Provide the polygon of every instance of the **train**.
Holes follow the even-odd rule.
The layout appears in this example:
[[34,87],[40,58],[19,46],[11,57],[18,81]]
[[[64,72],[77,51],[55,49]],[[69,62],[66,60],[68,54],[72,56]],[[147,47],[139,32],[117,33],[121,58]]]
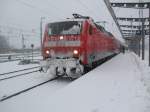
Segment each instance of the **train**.
[[73,18],[67,18],[67,19],[46,24],[43,41],[42,48],[42,52],[43,60],[41,65],[43,70],[46,71],[50,70],[51,74],[55,76],[77,78],[81,76],[85,73],[86,69],[91,67],[96,63],[112,55],[117,54],[121,52],[122,46],[121,42],[116,39],[113,35],[113,34],[105,30],[105,28],[100,25],[97,24],[92,18],[87,16],[83,16],[79,14],[73,14]]

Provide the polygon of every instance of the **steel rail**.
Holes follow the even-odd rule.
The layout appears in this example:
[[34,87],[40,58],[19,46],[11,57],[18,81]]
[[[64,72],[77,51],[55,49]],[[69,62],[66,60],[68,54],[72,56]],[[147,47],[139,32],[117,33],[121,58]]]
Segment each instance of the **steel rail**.
[[55,78],[48,80],[44,82],[38,84],[25,89],[15,93],[4,98],[0,99],[0,102],[2,102],[16,96],[26,92],[33,89],[45,84],[54,80],[58,79],[60,77],[55,77]]
[[1,76],[9,74],[15,73],[23,71],[30,70],[35,68],[39,68],[41,66],[35,66],[37,67],[33,67],[20,70],[16,70],[11,72],[8,72],[0,74],[0,76]]
[[13,78],[22,76],[30,74],[35,72],[39,72],[41,70],[37,69],[39,70],[36,70],[24,73],[12,76],[8,77],[7,77],[0,79],[0,81],[2,81]]

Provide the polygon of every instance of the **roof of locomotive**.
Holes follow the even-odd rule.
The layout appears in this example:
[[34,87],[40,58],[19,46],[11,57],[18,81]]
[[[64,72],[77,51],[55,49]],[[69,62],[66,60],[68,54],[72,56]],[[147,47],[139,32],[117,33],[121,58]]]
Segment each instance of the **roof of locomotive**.
[[65,19],[57,20],[49,22],[48,23],[48,24],[51,23],[63,22],[72,21],[77,21],[82,22],[88,20],[92,20],[90,19],[77,18],[67,18]]
[[61,20],[50,22],[49,23],[63,22],[68,21],[82,21],[80,22],[88,20],[89,21],[93,21],[94,23],[94,21],[91,17],[87,16],[83,16],[79,14],[75,13],[71,14],[73,15],[73,18],[68,18]]

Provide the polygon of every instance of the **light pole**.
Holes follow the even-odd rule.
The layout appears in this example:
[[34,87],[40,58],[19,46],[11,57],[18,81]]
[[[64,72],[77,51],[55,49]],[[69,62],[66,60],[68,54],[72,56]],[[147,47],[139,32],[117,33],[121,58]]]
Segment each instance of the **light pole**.
[[41,17],[40,20],[40,38],[41,50],[41,54],[42,52],[42,35],[43,37],[42,30],[43,30],[42,27],[43,23],[43,19],[45,19],[45,17]]
[[32,63],[33,61],[33,50],[34,44],[31,44],[32,52]]
[[25,39],[23,33],[22,35],[22,45],[23,55],[23,59],[24,61],[25,51]]
[[[141,19],[141,24],[142,24],[141,28],[142,26],[141,31],[141,37],[142,45],[141,46],[142,50],[141,54],[142,52],[142,60],[144,60],[145,56],[145,39],[144,28],[144,24],[143,13],[143,9],[141,9],[143,8],[139,9],[139,15]],[[139,3],[143,3],[143,0],[139,0]]]
[[150,65],[150,6],[149,8],[149,67]]

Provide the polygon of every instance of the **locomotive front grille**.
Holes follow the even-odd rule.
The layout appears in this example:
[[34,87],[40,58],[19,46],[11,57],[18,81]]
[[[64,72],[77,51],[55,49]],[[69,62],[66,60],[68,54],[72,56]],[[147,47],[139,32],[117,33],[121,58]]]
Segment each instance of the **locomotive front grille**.
[[45,47],[61,47],[59,46],[64,47],[68,46],[72,47],[76,47],[80,46],[80,40],[71,41],[67,40],[60,40],[58,41],[51,41],[45,42],[44,48]]
[[59,67],[65,67],[65,68],[69,66],[70,67],[76,67],[76,62],[77,60],[73,58],[69,58],[71,59],[52,59],[48,60],[48,63],[53,66],[59,66],[57,67],[61,66]]

